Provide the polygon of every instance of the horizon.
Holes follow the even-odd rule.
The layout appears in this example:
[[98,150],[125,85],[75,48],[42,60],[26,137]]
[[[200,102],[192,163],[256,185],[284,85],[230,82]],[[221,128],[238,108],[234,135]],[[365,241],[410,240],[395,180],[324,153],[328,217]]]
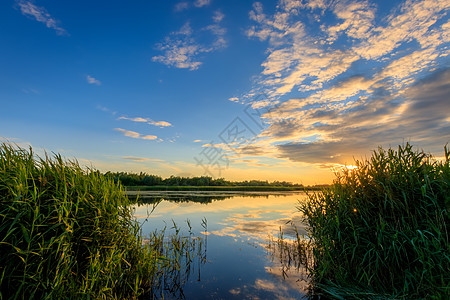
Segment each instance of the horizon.
[[83,166],[92,166],[102,172],[144,172],[166,178],[170,176],[191,177],[207,176],[234,181],[256,180],[285,181],[306,186],[328,184],[335,178],[334,171],[353,166],[354,161],[368,158],[377,147],[394,148],[407,142],[439,159],[443,157],[444,146],[450,142],[450,76],[449,53],[450,39],[449,2],[443,0],[403,1],[384,3],[373,1],[233,1],[205,0],[159,2],[139,0],[132,4],[122,1],[102,1],[9,0],[0,2],[0,37],[3,46],[0,50],[0,142],[11,142],[23,147],[31,146],[39,154],[56,152],[68,159],[76,158]]

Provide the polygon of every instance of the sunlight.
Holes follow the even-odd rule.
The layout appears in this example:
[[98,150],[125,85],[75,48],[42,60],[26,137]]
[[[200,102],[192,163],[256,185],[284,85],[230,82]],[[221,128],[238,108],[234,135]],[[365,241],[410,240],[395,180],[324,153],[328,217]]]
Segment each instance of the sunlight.
[[346,169],[351,171],[357,169],[358,167],[354,165],[345,165],[341,168],[344,169]]

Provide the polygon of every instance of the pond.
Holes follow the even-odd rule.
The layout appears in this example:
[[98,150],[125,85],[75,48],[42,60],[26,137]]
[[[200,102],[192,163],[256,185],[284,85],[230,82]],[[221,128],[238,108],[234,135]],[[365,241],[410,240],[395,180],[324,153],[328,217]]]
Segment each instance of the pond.
[[[204,255],[195,267],[191,268],[178,292],[165,292],[163,296],[167,298],[206,299],[297,299],[306,298],[308,284],[305,269],[294,259],[283,253],[275,246],[281,237],[288,242],[296,239],[296,230],[301,235],[305,233],[305,228],[301,221],[302,216],[297,209],[299,202],[306,200],[306,195],[301,192],[176,192],[168,191],[160,192],[139,192],[140,203],[134,206],[135,216],[142,225],[143,234],[148,235],[157,229],[167,228],[169,234],[174,223],[182,232],[189,232],[189,225],[194,235],[204,239]],[[206,218],[207,228],[201,222]],[[153,202],[159,202],[155,208]],[[129,192],[131,196],[137,192]]]

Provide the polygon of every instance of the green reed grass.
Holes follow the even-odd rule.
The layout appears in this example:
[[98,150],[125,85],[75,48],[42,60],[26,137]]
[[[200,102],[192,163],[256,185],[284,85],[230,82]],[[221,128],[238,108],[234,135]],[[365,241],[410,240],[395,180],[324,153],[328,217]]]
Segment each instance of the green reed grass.
[[290,270],[294,270],[301,276],[301,280],[307,281],[307,278],[309,274],[308,270],[312,267],[313,256],[309,242],[304,236],[300,235],[296,226],[291,224],[295,230],[296,238],[285,238],[284,233],[281,227],[277,237],[269,236],[269,241],[266,246],[266,249],[272,262],[277,264],[281,270],[281,275],[284,280],[289,275],[287,275]]
[[190,221],[186,221],[188,228],[189,235],[181,234],[181,228],[173,221],[173,225],[170,229],[172,234],[167,234],[167,227],[153,232],[147,242],[149,246],[160,259],[157,265],[155,275],[152,279],[152,287],[146,291],[145,297],[148,299],[163,299],[167,298],[172,299],[184,299],[183,290],[184,286],[189,280],[190,276],[198,275],[198,281],[200,281],[201,266],[206,263],[207,226],[206,219],[203,219],[201,224],[205,231],[204,237],[196,237],[193,232]]
[[139,223],[133,218],[133,211],[121,185],[91,169],[83,170],[76,161],[65,161],[59,154],[52,157],[39,158],[31,151],[4,143],[0,147],[0,299],[91,299],[134,298],[151,289],[153,284],[158,281],[164,268],[173,265],[173,257],[181,256],[188,248],[178,245],[171,257],[163,258],[158,250],[163,244],[162,234],[144,243]]
[[314,266],[310,268],[313,282],[323,293],[336,298],[346,299],[353,298],[416,298],[447,299],[450,294],[450,253],[449,230],[450,192],[450,151],[445,146],[445,161],[436,161],[429,155],[421,151],[415,151],[409,143],[394,149],[374,151],[370,159],[356,162],[357,169],[345,171],[338,175],[332,187],[321,192],[310,195],[309,201],[298,208],[305,214],[305,220],[308,225],[314,256]]

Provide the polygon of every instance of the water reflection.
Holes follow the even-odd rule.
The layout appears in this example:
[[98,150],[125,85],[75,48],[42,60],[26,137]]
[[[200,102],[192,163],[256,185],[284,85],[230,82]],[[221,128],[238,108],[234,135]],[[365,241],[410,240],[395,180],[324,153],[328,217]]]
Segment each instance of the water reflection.
[[[188,218],[192,225],[192,231],[198,236],[203,235],[200,224],[204,216],[208,221],[208,258],[205,264],[201,266],[201,277],[192,276],[184,282],[182,297],[189,299],[234,299],[250,298],[255,299],[298,299],[305,296],[307,289],[307,280],[304,268],[283,261],[277,248],[268,246],[282,229],[285,241],[296,241],[296,233],[292,224],[295,224],[300,235],[304,233],[304,226],[301,222],[302,215],[294,208],[306,197],[304,193],[280,192],[272,194],[258,192],[254,193],[220,192],[166,192],[161,194],[143,192],[139,195],[140,203],[135,205],[135,216],[144,223],[142,226],[144,234],[166,226],[173,221],[178,224],[183,224]],[[147,222],[143,222],[152,208],[152,203],[159,203]]]
[[228,199],[239,196],[254,198],[269,198],[269,196],[283,196],[287,194],[286,192],[273,192],[269,194],[268,192],[260,192],[256,191],[252,192],[240,191],[221,191],[217,192],[205,191],[134,191],[128,191],[127,194],[130,199],[138,199],[138,205],[146,205],[144,204],[159,202],[160,200],[164,200],[177,203],[184,202],[210,203],[214,201],[218,201]]
[[[154,231],[149,239],[144,241],[144,245],[150,248],[155,257],[159,257],[155,275],[152,279],[152,288],[145,293],[143,298],[148,299],[185,299],[184,290],[184,286],[189,281],[191,276],[196,276],[198,282],[201,280],[201,267],[207,262],[207,234],[202,237],[196,237],[191,230],[190,221],[186,222],[190,232],[186,235],[181,233],[177,225],[173,223],[174,232],[169,235],[165,234],[166,228]],[[207,233],[207,227],[206,219],[202,223],[203,233]]]

